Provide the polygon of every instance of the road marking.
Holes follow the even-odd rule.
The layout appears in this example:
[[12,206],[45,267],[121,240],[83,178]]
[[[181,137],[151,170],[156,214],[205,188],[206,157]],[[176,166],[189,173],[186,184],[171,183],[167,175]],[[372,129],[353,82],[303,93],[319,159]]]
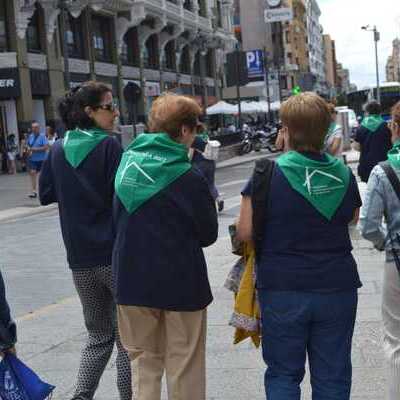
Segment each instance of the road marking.
[[77,294],[74,296],[68,297],[63,299],[56,303],[45,306],[34,311],[17,318],[16,319],[17,322],[32,320],[38,317],[49,314],[50,312],[54,311],[63,306],[74,303],[78,298]]
[[224,211],[228,211],[237,207],[240,205],[242,196],[240,195],[238,196],[236,196],[228,198],[224,200],[225,204]]
[[247,179],[240,179],[242,180],[237,180],[231,181],[217,186],[221,188],[226,187],[232,186],[245,183],[246,181],[247,183]]

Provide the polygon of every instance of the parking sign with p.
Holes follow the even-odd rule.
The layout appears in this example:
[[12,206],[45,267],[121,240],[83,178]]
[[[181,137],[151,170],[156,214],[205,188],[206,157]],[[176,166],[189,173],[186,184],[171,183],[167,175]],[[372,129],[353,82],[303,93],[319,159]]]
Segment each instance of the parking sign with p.
[[263,58],[263,54],[262,50],[254,50],[246,52],[246,53],[248,76],[250,78],[260,77],[263,76],[264,72]]

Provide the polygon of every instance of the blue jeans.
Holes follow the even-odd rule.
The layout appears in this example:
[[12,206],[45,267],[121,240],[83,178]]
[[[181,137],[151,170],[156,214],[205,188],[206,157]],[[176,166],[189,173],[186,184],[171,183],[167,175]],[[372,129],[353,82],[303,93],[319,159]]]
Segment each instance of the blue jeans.
[[265,374],[265,387],[267,400],[300,400],[301,396],[300,385],[304,377],[305,371],[306,355],[308,355],[311,376],[312,394],[312,400],[348,400],[350,396],[352,378],[351,347],[357,308],[358,295],[356,290],[342,292],[324,293],[259,290],[259,295],[262,317],[262,335],[263,357],[268,368]]

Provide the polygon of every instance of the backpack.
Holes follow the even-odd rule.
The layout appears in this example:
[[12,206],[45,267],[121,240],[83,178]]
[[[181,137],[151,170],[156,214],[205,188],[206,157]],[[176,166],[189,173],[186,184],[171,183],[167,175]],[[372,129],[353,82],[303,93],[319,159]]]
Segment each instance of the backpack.
[[262,159],[257,161],[252,176],[252,187],[251,198],[253,213],[252,221],[253,231],[253,238],[257,260],[259,257],[263,242],[268,210],[270,188],[272,176],[275,166],[275,162],[267,158]]

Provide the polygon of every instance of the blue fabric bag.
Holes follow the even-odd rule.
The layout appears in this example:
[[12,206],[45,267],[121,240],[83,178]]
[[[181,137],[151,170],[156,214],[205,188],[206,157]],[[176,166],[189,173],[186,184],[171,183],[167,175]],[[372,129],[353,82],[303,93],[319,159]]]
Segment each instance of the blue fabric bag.
[[55,387],[44,382],[29,368],[16,357],[11,354],[7,353],[0,363],[0,399],[5,400],[44,400],[49,398]]

